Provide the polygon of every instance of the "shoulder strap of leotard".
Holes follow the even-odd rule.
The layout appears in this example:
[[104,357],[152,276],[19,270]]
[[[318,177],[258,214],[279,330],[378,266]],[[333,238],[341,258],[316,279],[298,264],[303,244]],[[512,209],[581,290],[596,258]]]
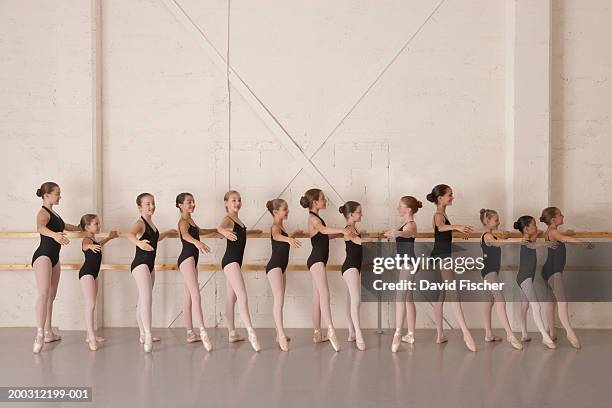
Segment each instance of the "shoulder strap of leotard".
[[228,215],[225,216],[228,217],[234,224],[234,226],[238,225],[238,227],[246,229],[246,225],[243,226],[231,217]]
[[50,216],[54,217],[58,217],[55,213],[45,206],[43,204],[42,208],[44,208],[50,215]]

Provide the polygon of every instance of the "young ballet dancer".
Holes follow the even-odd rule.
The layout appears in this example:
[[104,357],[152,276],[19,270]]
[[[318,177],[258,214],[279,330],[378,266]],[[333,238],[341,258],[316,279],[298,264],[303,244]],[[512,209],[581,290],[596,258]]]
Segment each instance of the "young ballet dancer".
[[537,263],[537,257],[535,244],[537,239],[538,231],[535,219],[527,214],[519,218],[514,224],[514,228],[520,231],[523,235],[526,244],[521,245],[519,259],[519,269],[516,280],[524,295],[527,300],[522,302],[521,325],[522,336],[521,341],[525,342],[531,340],[528,334],[527,327],[527,313],[530,306],[531,306],[533,318],[536,325],[542,336],[542,343],[549,349],[555,349],[556,345],[550,337],[544,326],[540,312],[541,307],[536,295],[533,285]]
[[222,218],[217,231],[227,239],[226,250],[222,260],[222,266],[226,279],[226,315],[228,331],[228,339],[230,343],[245,340],[236,331],[234,321],[234,309],[237,301],[241,317],[248,333],[248,339],[253,349],[257,352],[262,350],[251,322],[246,289],[241,269],[247,237],[247,228],[238,217],[238,213],[241,208],[241,195],[236,191],[230,189],[224,196],[226,215]]
[[[400,255],[406,255],[410,258],[416,258],[414,250],[414,244],[417,231],[417,225],[414,220],[414,216],[422,206],[422,202],[411,196],[403,196],[400,200],[397,209],[398,214],[402,217],[403,223],[397,230],[391,230],[384,233],[385,237],[395,239],[396,243],[396,252]],[[416,308],[413,299],[413,295],[412,291],[402,291],[398,293],[398,300],[396,303],[396,330],[392,341],[391,352],[397,352],[402,341],[413,345],[415,341],[414,335],[416,322]],[[407,270],[402,270],[400,279],[412,280],[414,274]],[[408,333],[402,337],[403,323],[406,318],[408,325]]]
[[[329,239],[344,236],[352,239],[358,235],[352,226],[343,229],[327,227],[324,221],[319,215],[319,211],[326,208],[327,200],[321,189],[314,188],[306,191],[300,200],[300,205],[309,210],[308,225],[312,249],[311,253],[307,260],[307,265],[313,280],[313,323],[314,329],[313,342],[318,343],[329,340],[334,350],[339,351],[340,347],[332,321],[329,290],[326,270],[326,266],[329,256]],[[321,332],[321,316],[328,327],[327,337],[323,336]]]
[[346,310],[349,332],[348,342],[355,341],[357,348],[362,351],[366,349],[365,343],[361,329],[359,315],[361,292],[361,284],[360,275],[363,253],[361,236],[357,230],[356,223],[361,221],[362,215],[362,206],[357,202],[353,201],[349,201],[339,207],[339,211],[345,218],[347,223],[347,227],[352,227],[357,233],[357,237],[345,237],[346,257],[341,268],[341,273],[347,287],[346,296]]
[[152,342],[161,340],[157,337],[153,337],[151,333],[152,319],[152,292],[155,280],[155,263],[157,244],[171,234],[175,233],[175,230],[170,230],[160,233],[151,218],[156,210],[154,196],[149,193],[142,193],[137,196],[136,202],[141,216],[134,224],[130,232],[124,234],[136,247],[135,255],[130,268],[138,288],[138,302],[136,312],[136,316],[140,334],[139,340],[146,352],[152,352]]
[[100,233],[101,229],[101,223],[99,217],[94,214],[86,214],[82,216],[79,224],[81,231],[85,232],[86,236],[82,240],[82,249],[85,259],[78,276],[85,299],[85,318],[87,335],[86,340],[91,351],[96,351],[98,347],[97,343],[105,341],[103,337],[96,337],[94,329],[94,314],[98,289],[98,282],[97,278],[99,273],[102,259],[102,247],[111,240],[118,237],[117,231],[110,231],[107,238],[97,241],[95,239],[95,235]]
[[301,245],[299,241],[285,231],[283,221],[287,219],[289,213],[287,201],[277,198],[267,202],[266,207],[273,217],[273,223],[271,227],[271,240],[272,252],[271,257],[266,266],[266,274],[270,284],[273,294],[273,313],[277,334],[277,339],[280,349],[287,352],[289,349],[288,343],[289,339],[284,332],[283,323],[283,308],[286,283],[285,272],[288,264],[290,247],[299,248]]
[[[430,257],[440,259],[441,268],[440,269],[442,280],[450,282],[455,279],[455,274],[453,269],[446,267],[447,261],[452,256],[452,235],[453,231],[457,231],[463,234],[468,234],[473,231],[472,227],[468,225],[451,224],[446,214],[446,207],[452,205],[454,200],[453,191],[450,186],[443,184],[439,184],[434,187],[431,192],[426,196],[427,200],[436,205],[436,211],[433,216],[434,238],[434,247]],[[468,349],[474,352],[476,351],[476,346],[473,338],[466,324],[459,297],[458,291],[453,291],[453,300],[451,301],[455,316],[462,330],[464,341]],[[445,297],[445,291],[441,290],[438,300],[435,304],[434,309],[434,316],[437,329],[437,336],[436,343],[445,343],[447,339],[443,332],[443,305]]]
[[[197,267],[199,258],[199,253],[209,253],[210,249],[207,245],[200,241],[200,235],[216,232],[216,229],[200,229],[192,218],[192,215],[195,209],[195,200],[192,194],[188,193],[180,193],[176,198],[176,206],[180,211],[181,216],[178,225],[179,236],[182,244],[182,250],[179,256],[177,263],[178,268],[182,275],[185,283],[184,290],[183,312],[187,330],[187,335],[186,339],[189,344],[201,340],[206,350],[210,352],[212,349],[212,344],[205,328],[202,308],[201,303],[200,288],[198,282],[198,271]],[[198,336],[196,336],[193,330],[192,315],[195,315],[196,321],[199,328]]]
[[[500,226],[500,220],[497,211],[490,209],[480,209],[480,220],[484,228],[480,243],[483,254],[483,259],[484,267],[481,271],[482,278],[488,282],[498,282],[501,265],[501,244],[511,242],[522,242],[523,238],[498,238],[492,233]],[[493,334],[491,324],[491,313],[494,303],[499,318],[506,332],[507,341],[516,349],[522,350],[522,344],[513,334],[507,315],[505,298],[502,290],[494,290],[487,293],[488,299],[484,304],[485,342],[490,342],[501,341],[501,338]]]
[[[541,222],[545,223],[548,227],[544,234],[544,238],[548,245],[547,258],[542,268],[541,273],[542,277],[550,288],[558,306],[558,315],[561,322],[566,331],[567,339],[574,348],[580,348],[580,343],[570,323],[568,309],[568,304],[565,297],[562,275],[566,262],[566,248],[565,243],[571,243],[580,244],[589,249],[594,248],[593,244],[570,236],[573,232],[569,231],[562,232],[557,228],[564,224],[564,216],[559,208],[555,207],[547,207],[542,212],[540,219]],[[546,302],[546,312],[549,334],[552,340],[556,340],[554,320],[554,314],[555,302]]]
[[53,205],[59,205],[61,197],[61,191],[59,185],[53,182],[44,182],[36,192],[36,196],[42,198],[43,204],[36,217],[37,231],[40,235],[40,244],[33,255],[31,263],[33,267],[37,286],[36,313],[37,333],[33,345],[33,352],[38,353],[42,350],[43,344],[61,340],[61,336],[52,331],[52,319],[53,305],[57,292],[61,269],[59,254],[62,245],[66,245],[70,242],[63,231],[80,231],[79,226],[65,223],[59,215],[53,211]]

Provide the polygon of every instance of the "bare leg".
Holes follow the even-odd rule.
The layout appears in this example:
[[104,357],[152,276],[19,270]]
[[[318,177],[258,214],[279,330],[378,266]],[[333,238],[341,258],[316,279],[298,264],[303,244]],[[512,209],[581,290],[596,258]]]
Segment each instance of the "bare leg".
[[354,333],[358,347],[361,345],[365,345],[362,332],[360,326],[360,318],[359,314],[360,304],[360,295],[361,288],[359,271],[355,268],[350,268],[342,275],[346,283],[348,291],[349,311],[350,311],[349,318],[349,327],[353,327]]

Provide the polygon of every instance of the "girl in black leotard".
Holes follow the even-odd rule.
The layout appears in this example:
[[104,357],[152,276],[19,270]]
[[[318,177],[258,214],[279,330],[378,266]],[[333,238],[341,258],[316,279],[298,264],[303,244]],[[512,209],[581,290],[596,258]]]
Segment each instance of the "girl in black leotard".
[[[554,296],[558,307],[558,314],[561,322],[566,331],[568,340],[573,347],[580,348],[580,343],[570,323],[568,309],[568,305],[565,300],[563,280],[561,275],[564,269],[566,261],[566,248],[565,243],[571,243],[584,245],[587,249],[592,249],[593,245],[591,243],[572,237],[572,231],[561,232],[558,227],[564,223],[564,216],[559,208],[555,207],[548,207],[542,211],[540,221],[545,223],[548,227],[544,235],[545,240],[548,244],[547,257],[541,272],[542,277],[552,290]],[[554,318],[555,302],[546,302],[546,313],[549,331],[549,334],[553,341],[556,340]]]
[[[312,251],[306,262],[313,279],[313,319],[314,331],[313,342],[318,343],[329,339],[331,344],[335,351],[339,351],[340,347],[333,325],[331,314],[330,299],[326,269],[329,253],[329,239],[344,236],[355,238],[357,234],[354,229],[349,227],[342,229],[328,227],[318,214],[319,210],[326,208],[327,200],[321,189],[309,189],[300,200],[300,206],[309,209],[309,217],[308,221],[309,233],[311,237]],[[324,337],[321,332],[321,314],[328,329],[328,337]]]
[[[434,248],[430,256],[437,259],[440,264],[440,268],[442,280],[450,282],[455,280],[455,274],[453,269],[447,266],[453,262],[450,258],[451,254],[452,231],[457,231],[466,235],[473,231],[472,227],[468,225],[455,225],[451,223],[446,215],[446,207],[452,204],[454,199],[452,189],[447,185],[441,184],[435,186],[427,196],[426,199],[436,205],[436,211],[433,218],[434,236]],[[458,298],[460,294],[456,291],[452,291],[453,299],[452,304],[456,318],[462,330],[465,344],[469,350],[476,351],[475,343],[471,334],[466,324],[460,302]],[[437,331],[436,343],[442,343],[448,341],[443,332],[443,304],[445,296],[445,291],[441,290],[439,298],[434,307],[434,314]]]
[[226,317],[229,334],[228,339],[230,343],[245,339],[236,332],[234,322],[234,308],[237,301],[241,317],[247,329],[249,342],[255,351],[260,351],[261,348],[252,324],[248,304],[248,298],[241,269],[246,243],[247,228],[238,217],[238,212],[241,207],[241,196],[237,191],[231,190],[225,194],[224,199],[226,214],[221,221],[217,231],[227,239],[226,250],[222,260],[222,266],[226,279]]
[[[187,342],[190,343],[197,341],[201,341],[208,352],[212,350],[212,344],[205,328],[200,293],[200,288],[198,282],[198,271],[197,267],[200,252],[205,253],[209,253],[210,249],[207,245],[200,241],[200,235],[212,233],[217,229],[200,229],[192,218],[192,214],[195,208],[195,201],[193,195],[189,193],[182,193],[176,196],[176,207],[180,209],[181,217],[178,223],[178,229],[179,235],[182,245],[182,249],[177,262],[177,265],[183,277],[185,285],[184,292],[183,312],[185,319],[185,325],[187,329]],[[196,321],[199,328],[199,332],[198,336],[194,333],[192,315],[195,315]]]
[[[341,269],[342,276],[347,286],[346,297],[346,310],[349,332],[348,342],[355,341],[358,349],[363,351],[366,347],[360,325],[359,313],[361,293],[360,273],[362,262],[362,239],[360,233],[356,237],[350,238],[345,238],[346,253],[346,257]],[[339,207],[339,211],[345,218],[347,223],[347,227],[352,227],[357,233],[356,223],[361,221],[362,215],[362,206],[357,202],[353,201],[349,201]]]
[[59,340],[61,336],[52,331],[52,319],[53,303],[57,292],[61,269],[59,258],[60,249],[62,245],[67,245],[70,241],[62,231],[80,231],[79,226],[65,223],[53,210],[53,205],[58,205],[61,198],[61,192],[59,186],[53,182],[45,182],[36,192],[36,196],[43,198],[43,206],[38,212],[36,222],[38,231],[40,235],[40,244],[33,255],[32,264],[35,273],[37,285],[36,311],[37,331],[33,346],[33,352],[38,353],[42,350],[43,344]]
[[283,323],[283,309],[286,281],[284,273],[289,261],[289,251],[291,246],[298,248],[301,246],[300,242],[291,236],[284,230],[283,221],[287,219],[289,212],[287,202],[281,198],[276,198],[267,202],[266,207],[273,217],[273,223],[271,229],[271,240],[272,252],[271,257],[266,267],[266,272],[273,294],[273,315],[277,332],[277,340],[280,348],[284,351],[289,351],[288,343],[289,339],[284,332]]
[[152,313],[152,292],[155,279],[155,273],[154,269],[157,245],[159,241],[176,232],[176,230],[170,230],[160,233],[153,223],[152,218],[155,211],[155,201],[153,195],[149,193],[142,193],[137,196],[136,202],[141,216],[134,224],[130,232],[124,235],[136,246],[135,256],[131,266],[131,271],[138,288],[138,301],[136,315],[140,333],[139,340],[146,352],[152,352],[152,342],[161,340],[152,336],[151,331]]
[[[493,235],[493,231],[497,230],[500,224],[500,220],[497,211],[490,209],[480,209],[480,219],[484,228],[480,243],[483,254],[484,267],[481,272],[482,278],[489,282],[498,282],[501,265],[501,244],[511,242],[521,242],[523,239],[509,238],[499,238]],[[493,334],[491,323],[491,313],[494,303],[499,318],[506,332],[507,340],[515,349],[522,350],[522,344],[514,335],[510,326],[506,310],[506,304],[502,290],[495,290],[488,293],[489,300],[483,302],[485,326],[485,342],[501,341],[501,338]]]
[[521,341],[525,342],[531,340],[527,331],[527,313],[530,306],[535,324],[542,336],[542,342],[548,349],[555,349],[556,345],[552,340],[546,330],[540,313],[541,307],[536,295],[533,285],[537,262],[536,243],[539,232],[534,218],[528,215],[523,215],[514,224],[514,228],[520,231],[523,236],[524,243],[521,245],[519,259],[519,270],[517,276],[517,282],[525,298],[521,305],[521,326],[522,336]]
[[[402,218],[403,223],[399,228],[385,232],[385,237],[396,240],[396,252],[400,255],[406,255],[410,258],[416,258],[414,247],[417,225],[414,220],[414,216],[422,206],[422,203],[413,196],[403,196],[400,200],[397,209],[398,213]],[[416,308],[413,299],[413,293],[410,291],[402,291],[398,293],[398,298],[396,304],[396,329],[393,339],[391,348],[392,352],[397,352],[402,341],[411,344],[415,342],[414,336],[416,321]],[[411,279],[417,271],[403,270],[400,273],[400,279],[413,280]],[[401,335],[403,328],[404,320],[407,320],[408,326],[408,333],[404,336]]]
[[117,231],[110,231],[107,238],[97,241],[95,239],[95,235],[100,233],[100,218],[94,214],[87,214],[81,217],[79,227],[86,235],[82,241],[82,251],[85,257],[85,260],[79,272],[79,278],[85,301],[85,318],[87,335],[86,340],[90,350],[95,351],[98,347],[97,343],[105,340],[104,338],[95,336],[94,323],[93,325],[98,285],[97,279],[101,264],[102,258],[102,247],[111,240],[118,237]]

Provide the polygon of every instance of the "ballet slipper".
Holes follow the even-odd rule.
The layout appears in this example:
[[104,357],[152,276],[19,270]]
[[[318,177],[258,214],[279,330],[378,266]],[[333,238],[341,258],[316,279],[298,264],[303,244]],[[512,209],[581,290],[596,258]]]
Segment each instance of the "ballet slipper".
[[396,331],[393,337],[391,348],[392,353],[396,353],[398,350],[402,340],[401,333],[398,331]]
[[414,333],[413,333],[409,331],[406,335],[401,338],[401,341],[410,344],[414,344],[415,342]]
[[46,330],[44,333],[44,342],[47,343],[53,342],[61,340],[61,336],[55,333],[51,330]]
[[94,339],[94,342],[87,341],[87,345],[88,345],[90,351],[96,351],[98,350],[98,346],[96,341]]
[[523,348],[523,346],[521,342],[514,336],[511,336],[507,338],[507,340],[511,345],[514,348],[518,350],[522,350]]
[[314,329],[313,337],[313,341],[315,344],[318,343],[324,342],[329,340],[328,337],[324,336],[321,331],[320,329]]
[[[290,340],[292,339],[288,336],[285,336],[285,340],[288,342],[292,341]],[[276,343],[279,343],[279,339],[278,334],[275,339]]]
[[[145,343],[145,339],[146,335],[141,334],[139,338],[140,345]],[[159,337],[151,336],[152,342],[158,342],[162,340]]]
[[201,327],[199,331],[199,338],[202,342],[204,346],[204,347],[208,352],[212,351],[213,347],[210,339],[204,327]]
[[440,344],[448,342],[448,341],[447,337],[443,334],[441,336],[437,337],[436,342],[438,344]]
[[567,338],[571,345],[573,347],[576,349],[580,349],[581,347],[580,343],[577,337],[573,337],[567,336]]
[[366,345],[363,339],[361,340],[363,341],[356,340],[356,346],[358,350],[362,351],[366,350]]
[[254,351],[259,352],[261,349],[258,339],[255,332],[253,328],[249,328],[247,329],[248,335],[248,339]]
[[187,330],[186,341],[188,343],[192,343],[196,342],[201,341],[200,337],[196,336],[193,330]]
[[468,349],[473,352],[476,352],[477,350],[474,340],[470,337],[465,337],[464,335],[464,341]]
[[151,333],[147,333],[145,332],[143,344],[143,348],[146,353],[148,353],[152,352],[152,347],[153,339]]
[[485,342],[494,342],[501,341],[502,339],[501,337],[494,335],[493,335],[489,337],[487,336],[485,336]]
[[333,349],[337,352],[340,351],[340,344],[336,335],[335,331],[333,327],[329,327],[328,329],[327,336]]
[[281,350],[286,352],[289,351],[288,340],[289,339],[285,336],[282,336],[276,340],[279,340],[278,343]]
[[525,334],[523,334],[521,338],[521,342],[530,342],[532,339],[529,335]]
[[347,342],[355,342],[356,340],[356,335],[353,333],[349,333],[349,335],[347,339]]
[[243,341],[246,339],[238,333],[234,331],[229,333],[228,338],[229,343],[240,342],[238,341]]
[[38,329],[33,345],[33,353],[40,353],[43,347],[44,343],[44,336],[43,331],[42,329]]
[[[96,336],[95,338],[97,343],[100,343],[105,342],[106,339],[105,338]],[[86,337],[84,341],[87,343],[88,341],[89,343],[89,339]]]
[[556,344],[551,340],[553,339],[543,339],[542,341],[543,345],[549,349],[556,349]]

